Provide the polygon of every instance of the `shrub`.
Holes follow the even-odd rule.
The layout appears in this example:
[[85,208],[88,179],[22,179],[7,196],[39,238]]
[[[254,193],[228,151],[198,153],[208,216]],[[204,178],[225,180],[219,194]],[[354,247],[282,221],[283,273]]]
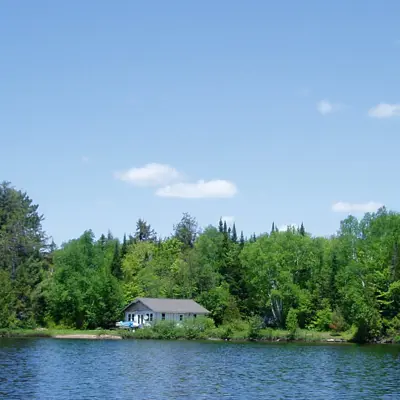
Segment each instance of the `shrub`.
[[258,316],[253,316],[255,317],[250,318],[249,322],[248,335],[249,336],[247,336],[249,340],[255,340],[260,339],[261,335],[261,330],[263,326],[263,322],[261,318]]
[[210,319],[206,317],[201,317],[197,318],[193,318],[185,320],[182,325],[183,336],[187,339],[191,340],[194,339],[205,339],[215,326],[214,327],[214,322]]
[[168,340],[169,339],[176,339],[178,335],[177,334],[177,329],[176,325],[174,321],[170,321],[165,320],[165,321],[156,321],[152,327],[147,329],[152,329],[155,338]]
[[291,308],[288,313],[286,319],[286,327],[289,332],[289,337],[290,339],[294,339],[298,328],[298,311],[295,309]]
[[312,322],[311,326],[318,331],[326,331],[330,329],[330,328],[334,326],[332,322],[332,314],[331,309],[327,307],[323,309],[318,311],[315,318]]

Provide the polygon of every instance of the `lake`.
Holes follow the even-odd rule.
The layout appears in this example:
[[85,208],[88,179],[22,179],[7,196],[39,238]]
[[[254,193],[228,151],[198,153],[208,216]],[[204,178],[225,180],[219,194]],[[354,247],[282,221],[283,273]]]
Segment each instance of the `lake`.
[[64,400],[97,399],[144,399],[148,400],[175,399],[268,399],[400,399],[400,347],[388,345],[360,346],[352,345],[263,344],[212,342],[160,341],[138,341],[132,340],[112,341],[56,339],[0,339],[0,396],[1,400],[18,399]]

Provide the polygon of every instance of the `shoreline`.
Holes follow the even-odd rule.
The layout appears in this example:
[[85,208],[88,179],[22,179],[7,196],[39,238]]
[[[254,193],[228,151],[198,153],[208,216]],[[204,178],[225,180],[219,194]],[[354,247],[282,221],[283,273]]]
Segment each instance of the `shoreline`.
[[[0,330],[0,338],[20,339],[38,338],[57,339],[66,340],[64,339],[83,340],[169,340],[176,341],[183,340],[192,341],[215,342],[246,343],[287,343],[320,344],[355,344],[353,340],[340,337],[333,337],[329,338],[317,337],[309,337],[311,338],[301,337],[291,339],[287,337],[276,337],[255,339],[241,338],[231,338],[227,339],[214,337],[194,338],[192,339],[177,337],[164,338],[155,336],[153,337],[146,337],[136,336],[134,332],[118,331],[89,331],[38,329],[34,330],[28,329],[22,329],[18,330]],[[400,344],[391,338],[386,338],[381,340],[368,342],[364,344]]]

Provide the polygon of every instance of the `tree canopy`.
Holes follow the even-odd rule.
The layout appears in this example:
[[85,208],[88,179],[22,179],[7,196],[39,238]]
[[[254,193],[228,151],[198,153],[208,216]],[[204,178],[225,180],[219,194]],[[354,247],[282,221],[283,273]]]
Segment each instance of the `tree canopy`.
[[278,231],[274,222],[270,232],[245,238],[242,231],[238,237],[236,224],[229,227],[222,219],[217,226],[207,226],[201,232],[195,218],[186,212],[176,224],[170,237],[160,239],[149,223],[139,218],[135,232],[121,241],[109,232],[96,239],[93,231],[86,231],[78,238],[72,239],[58,248],[48,240],[42,228],[43,217],[27,194],[12,187],[10,183],[5,182],[0,185],[0,327],[59,326],[82,328],[110,327],[120,318],[123,305],[138,296],[182,298],[193,298],[206,307],[217,325],[236,320],[257,317],[266,325],[288,328],[292,332],[296,327],[323,330],[345,330],[353,327],[357,341],[366,341],[385,335],[399,334],[400,328],[400,214],[383,208],[360,219],[350,216],[342,221],[337,233],[328,238],[311,236],[302,222],[299,229],[289,228],[285,231]]

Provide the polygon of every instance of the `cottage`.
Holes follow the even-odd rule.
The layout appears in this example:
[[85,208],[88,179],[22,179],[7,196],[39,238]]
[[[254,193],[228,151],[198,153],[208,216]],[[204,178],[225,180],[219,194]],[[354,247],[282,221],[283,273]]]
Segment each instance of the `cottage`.
[[174,299],[152,298],[137,298],[124,308],[125,320],[126,322],[133,321],[139,324],[143,324],[145,321],[150,322],[163,320],[180,321],[186,318],[195,318],[201,315],[206,315],[210,312],[194,301],[189,299]]

